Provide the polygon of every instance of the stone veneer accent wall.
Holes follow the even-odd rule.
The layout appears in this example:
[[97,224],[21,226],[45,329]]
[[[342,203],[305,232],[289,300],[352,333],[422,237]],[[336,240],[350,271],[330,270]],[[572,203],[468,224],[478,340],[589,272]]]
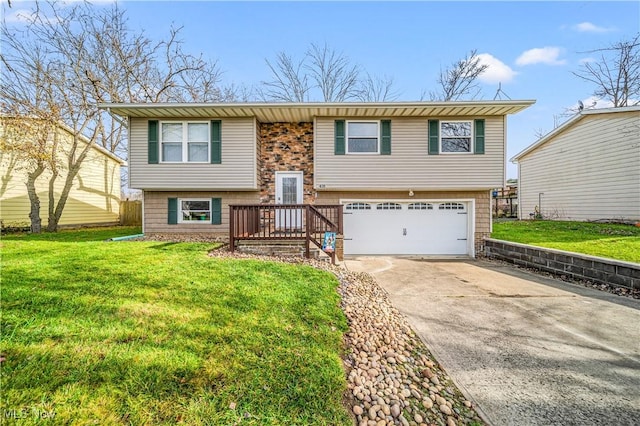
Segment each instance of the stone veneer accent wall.
[[261,182],[260,189],[260,202],[265,203],[275,203],[275,171],[302,171],[304,182],[303,191],[305,204],[314,202],[313,193],[313,123],[309,122],[299,123],[258,123],[260,145],[259,158]]

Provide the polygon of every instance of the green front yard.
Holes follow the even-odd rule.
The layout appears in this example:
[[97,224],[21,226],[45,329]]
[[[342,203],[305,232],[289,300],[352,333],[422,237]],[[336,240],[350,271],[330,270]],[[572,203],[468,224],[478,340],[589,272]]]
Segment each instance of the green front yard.
[[55,424],[311,424],[352,424],[341,402],[346,383],[341,365],[342,335],[347,327],[336,290],[338,283],[333,275],[309,267],[251,260],[208,258],[212,244],[152,242],[103,242],[106,238],[139,233],[137,228],[61,232],[56,234],[2,236],[1,328],[0,353],[6,358],[1,367],[1,411],[4,421],[21,416],[20,424],[38,424],[38,414],[55,414]]
[[571,222],[535,220],[527,221],[495,222],[493,226],[492,238],[544,247],[627,261],[640,263],[640,227],[628,225],[581,222]]

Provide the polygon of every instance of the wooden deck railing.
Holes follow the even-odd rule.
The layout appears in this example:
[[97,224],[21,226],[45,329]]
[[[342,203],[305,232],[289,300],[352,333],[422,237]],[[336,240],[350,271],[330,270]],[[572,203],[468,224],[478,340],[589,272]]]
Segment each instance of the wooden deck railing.
[[[237,241],[244,240],[282,241],[287,240],[305,241],[305,257],[310,258],[310,246],[311,242],[321,249],[325,232],[334,232],[341,235],[343,231],[343,214],[342,205],[279,204],[275,205],[255,204],[257,205],[230,205],[230,250],[234,252]],[[327,252],[331,257],[335,264],[335,252]]]

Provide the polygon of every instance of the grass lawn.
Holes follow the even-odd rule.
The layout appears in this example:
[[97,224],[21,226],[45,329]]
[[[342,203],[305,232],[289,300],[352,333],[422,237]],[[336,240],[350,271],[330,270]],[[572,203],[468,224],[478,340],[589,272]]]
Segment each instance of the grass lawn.
[[640,227],[627,225],[581,222],[547,221],[536,220],[532,221],[495,222],[493,226],[492,238],[550,248],[633,262],[640,263]]
[[213,245],[201,243],[138,242],[104,242],[106,238],[140,233],[137,228],[111,228],[38,235],[11,235],[2,237],[0,351],[6,359],[2,364],[0,390],[2,422],[21,416],[20,424],[39,424],[38,415],[55,414],[55,424],[232,424],[263,425],[352,424],[349,415],[341,403],[346,384],[341,364],[342,335],[348,327],[336,294],[337,280],[330,274],[308,267],[250,260],[209,258],[206,253]]

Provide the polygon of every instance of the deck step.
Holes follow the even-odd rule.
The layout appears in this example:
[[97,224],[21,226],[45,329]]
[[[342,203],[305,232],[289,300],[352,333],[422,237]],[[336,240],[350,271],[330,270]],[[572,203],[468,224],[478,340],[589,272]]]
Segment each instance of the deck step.
[[[305,241],[268,241],[251,240],[247,241],[238,241],[236,244],[236,250],[245,253],[260,255],[275,256],[297,256],[304,257],[305,253]],[[311,257],[315,259],[326,259],[330,260],[329,256],[317,247],[313,246],[310,249]]]

